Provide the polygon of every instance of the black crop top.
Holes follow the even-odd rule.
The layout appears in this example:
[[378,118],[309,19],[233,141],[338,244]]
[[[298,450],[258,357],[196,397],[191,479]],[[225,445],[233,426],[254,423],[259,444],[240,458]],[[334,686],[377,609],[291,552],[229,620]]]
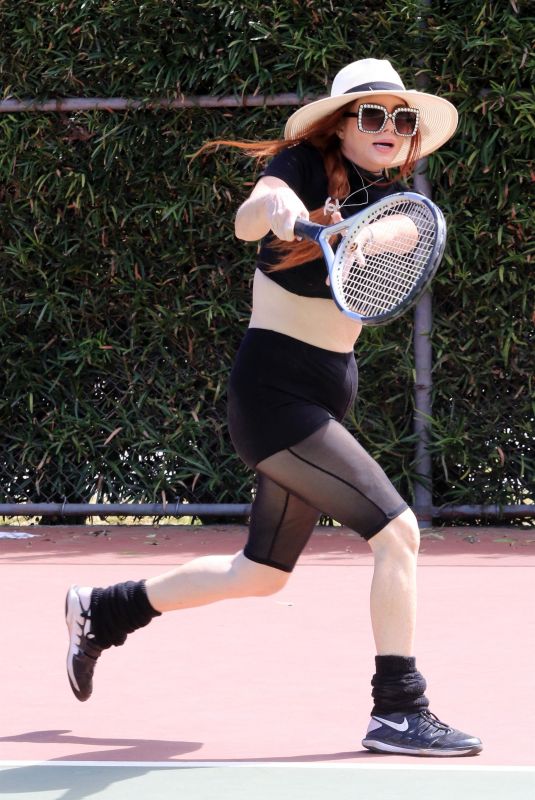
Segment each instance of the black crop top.
[[[328,181],[320,151],[309,143],[301,143],[283,151],[274,158],[261,173],[261,177],[273,176],[281,179],[297,194],[309,211],[323,207],[328,196]],[[330,290],[326,284],[327,270],[321,254],[315,259],[298,266],[277,272],[273,272],[269,269],[277,263],[277,256],[270,245],[276,238],[271,231],[262,239],[257,260],[257,267],[276,283],[292,293],[308,297],[331,298]],[[379,178],[375,175],[371,174],[347,161],[350,193],[340,211],[344,218],[354,215],[367,206],[391,194],[406,190],[406,186],[398,181],[386,186],[370,185]]]

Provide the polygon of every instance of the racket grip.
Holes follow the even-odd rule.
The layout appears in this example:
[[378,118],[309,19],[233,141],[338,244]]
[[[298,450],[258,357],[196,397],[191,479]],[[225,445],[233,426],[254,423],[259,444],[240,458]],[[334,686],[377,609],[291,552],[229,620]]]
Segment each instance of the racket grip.
[[296,236],[314,241],[318,241],[321,234],[325,227],[325,226],[299,218],[295,221],[294,232]]

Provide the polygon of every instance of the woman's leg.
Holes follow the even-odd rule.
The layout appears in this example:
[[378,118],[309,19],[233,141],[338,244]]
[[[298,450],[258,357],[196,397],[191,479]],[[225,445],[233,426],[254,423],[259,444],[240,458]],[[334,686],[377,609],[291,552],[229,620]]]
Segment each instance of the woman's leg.
[[248,596],[263,596],[273,594],[284,587],[297,560],[312,533],[318,517],[318,511],[296,497],[263,475],[259,473],[256,493],[252,508],[248,539],[244,549],[234,555],[214,555],[196,558],[185,564],[145,581],[145,590],[151,606],[159,612],[195,607],[223,600]]
[[416,616],[416,566],[419,543],[419,528],[413,512],[409,508],[368,541],[374,556],[374,573],[371,587],[370,604],[371,618],[377,655],[385,655],[412,656],[414,651],[414,639]]
[[301,551],[311,534],[319,512],[260,474],[251,517],[249,535],[245,550],[234,555],[217,555],[197,558],[181,566],[146,581],[129,581],[102,588],[72,586],[66,598],[66,618],[69,631],[69,645],[67,668],[70,685],[77,699],[84,701],[90,697],[95,664],[103,649],[123,644],[128,634],[146,625],[162,612],[199,606],[226,599],[273,594],[283,588]]
[[283,588],[289,578],[289,574],[265,565],[250,561],[241,551],[232,556],[216,555],[197,558],[179,567],[161,575],[145,580],[146,590],[149,602],[156,611],[162,612],[199,606],[227,599],[249,596],[263,596],[275,593]]
[[290,574],[277,569],[250,561],[240,552],[233,556],[222,555],[197,558],[182,566],[147,581],[129,581],[102,588],[72,586],[67,594],[65,614],[69,633],[69,647],[67,657],[67,671],[70,685],[77,699],[85,702],[92,693],[93,675],[96,662],[104,649],[124,644],[128,634],[146,625],[155,617],[166,611],[195,607],[220,600],[240,597],[269,595],[283,588]]
[[416,564],[419,542],[419,533],[417,521],[376,462],[338,422],[331,421],[302,442],[265,460],[258,465],[258,470],[284,485],[293,492],[309,502],[314,502],[322,511],[361,534],[368,540],[373,553],[375,566],[371,590],[370,604],[372,624],[378,655],[389,654],[409,656],[413,653],[416,606]]
[[302,442],[261,462],[258,469],[283,485],[290,491],[363,535],[370,542],[375,562],[371,591],[371,616],[377,650],[376,671],[372,679],[374,705],[371,720],[362,745],[381,752],[449,756],[475,754],[481,750],[480,740],[444,724],[428,711],[425,679],[417,669],[413,651],[416,605],[416,564],[419,536],[416,520],[377,464],[341,425],[332,420]]
[[[151,607],[157,612],[200,606],[225,599],[273,594],[283,588],[317,521],[319,508],[367,537],[378,528],[383,529],[370,539],[376,565],[371,594],[371,613],[378,654],[388,653],[407,655],[412,654],[415,608],[415,568],[418,545],[418,528],[412,512],[407,509],[390,522],[387,516],[406,507],[375,462],[343,427],[332,420],[305,441],[267,459],[259,465],[258,486],[251,516],[249,538],[244,550],[234,555],[215,555],[198,558],[145,582],[145,591]],[[110,615],[103,602],[99,609],[106,620]],[[100,635],[105,646],[109,646],[110,636]],[[282,485],[300,493],[300,499]],[[94,620],[98,632],[99,619]]]

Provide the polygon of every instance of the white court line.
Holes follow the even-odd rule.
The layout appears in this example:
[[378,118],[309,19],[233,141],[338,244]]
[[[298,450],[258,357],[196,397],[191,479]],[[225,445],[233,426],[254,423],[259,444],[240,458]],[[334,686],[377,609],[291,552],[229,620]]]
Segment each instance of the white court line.
[[154,769],[169,768],[173,769],[186,768],[221,768],[226,767],[241,768],[260,767],[284,769],[345,769],[359,771],[373,770],[410,771],[421,771],[476,772],[535,773],[535,766],[489,765],[464,765],[443,763],[439,764],[385,764],[381,763],[371,764],[319,762],[279,762],[253,761],[249,762],[237,761],[167,761],[163,762],[125,761],[24,761],[0,761],[0,770],[10,768],[38,766],[81,767],[89,766],[98,768],[111,767]]

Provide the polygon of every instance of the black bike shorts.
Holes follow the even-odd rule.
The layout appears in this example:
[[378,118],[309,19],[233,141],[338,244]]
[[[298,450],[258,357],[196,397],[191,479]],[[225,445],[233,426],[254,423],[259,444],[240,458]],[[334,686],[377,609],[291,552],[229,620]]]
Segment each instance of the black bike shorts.
[[245,463],[254,469],[258,463],[273,454],[300,442],[331,419],[341,421],[354,402],[357,390],[357,367],[353,353],[338,353],[311,345],[270,330],[249,328],[241,344],[231,373],[228,392],[228,418],[230,435],[235,449]]

